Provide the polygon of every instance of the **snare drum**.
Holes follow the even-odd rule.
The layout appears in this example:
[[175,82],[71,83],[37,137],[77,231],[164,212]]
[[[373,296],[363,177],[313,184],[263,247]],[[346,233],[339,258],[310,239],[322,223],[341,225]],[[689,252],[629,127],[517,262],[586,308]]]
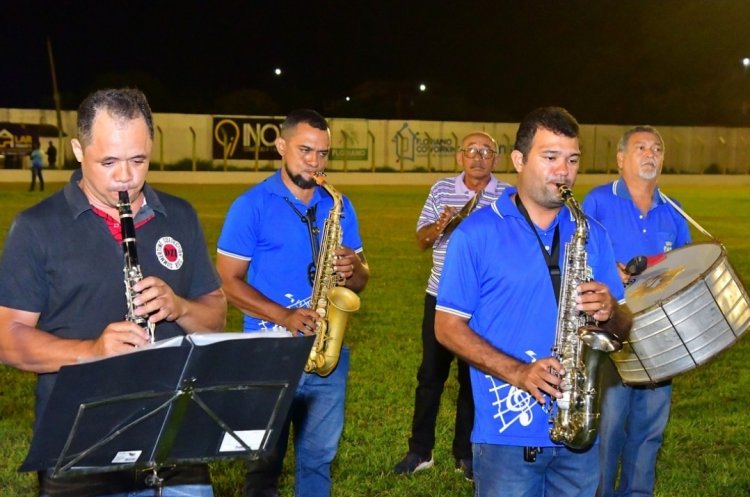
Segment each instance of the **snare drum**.
[[652,384],[665,381],[701,365],[735,343],[750,325],[750,298],[727,259],[725,249],[716,242],[690,245],[668,252],[662,261],[648,268],[625,289],[625,302],[633,314],[634,322],[629,339],[620,351],[610,354],[624,383],[632,385]]

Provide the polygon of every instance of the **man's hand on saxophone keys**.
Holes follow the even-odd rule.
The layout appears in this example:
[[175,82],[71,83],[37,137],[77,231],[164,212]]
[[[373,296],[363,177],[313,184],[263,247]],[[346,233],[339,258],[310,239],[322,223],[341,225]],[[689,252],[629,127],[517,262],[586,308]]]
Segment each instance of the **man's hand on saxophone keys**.
[[288,330],[293,333],[300,333],[304,335],[313,335],[317,327],[317,323],[320,317],[314,309],[304,308],[284,308],[285,316],[277,322],[279,324]]
[[343,246],[335,250],[334,270],[344,283],[344,286],[356,292],[362,291],[369,278],[369,268],[362,252],[356,253],[350,248]]
[[600,322],[607,321],[611,318],[615,308],[616,303],[611,295],[607,286],[601,283],[594,281],[582,283],[578,288],[578,293],[576,297],[577,309],[587,314]]
[[341,247],[335,250],[336,258],[334,264],[334,270],[342,278],[347,279],[351,278],[354,274],[356,270],[356,264],[360,262],[354,251],[345,247]]
[[531,363],[523,363],[519,362],[515,370],[513,377],[508,379],[511,384],[527,392],[533,396],[540,405],[545,405],[545,394],[555,398],[561,397],[558,387],[561,381],[561,376],[565,373],[562,364],[555,358],[551,357],[547,357]]

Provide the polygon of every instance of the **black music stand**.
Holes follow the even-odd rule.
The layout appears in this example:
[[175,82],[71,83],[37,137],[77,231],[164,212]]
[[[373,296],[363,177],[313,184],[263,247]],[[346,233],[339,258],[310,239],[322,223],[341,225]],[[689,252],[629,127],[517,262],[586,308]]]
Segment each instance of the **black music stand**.
[[216,459],[243,458],[256,459],[273,448],[278,438],[315,337],[294,337],[279,333],[219,333],[194,335],[164,341],[130,354],[62,368],[20,471],[53,469],[52,478],[134,469],[152,470],[158,486],[158,468],[179,463],[207,462]]

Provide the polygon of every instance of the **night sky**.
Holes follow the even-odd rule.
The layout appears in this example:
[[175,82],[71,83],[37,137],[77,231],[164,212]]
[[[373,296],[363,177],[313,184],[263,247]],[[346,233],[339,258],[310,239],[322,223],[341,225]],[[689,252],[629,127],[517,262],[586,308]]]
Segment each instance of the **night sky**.
[[[583,123],[750,126],[750,70],[742,67],[741,58],[750,56],[750,2],[744,0],[494,1],[457,2],[411,0],[205,1],[69,1],[45,2],[2,0],[0,107],[54,108],[46,39],[51,39],[63,109],[75,109],[83,96],[93,89],[110,86],[137,86],[146,92],[155,111],[254,114],[283,113],[296,106],[313,107],[332,117],[409,118],[460,120],[516,121],[535,106],[552,104],[566,107]],[[283,69],[281,78],[272,74],[275,66]],[[417,91],[419,82],[428,85],[425,93]]]

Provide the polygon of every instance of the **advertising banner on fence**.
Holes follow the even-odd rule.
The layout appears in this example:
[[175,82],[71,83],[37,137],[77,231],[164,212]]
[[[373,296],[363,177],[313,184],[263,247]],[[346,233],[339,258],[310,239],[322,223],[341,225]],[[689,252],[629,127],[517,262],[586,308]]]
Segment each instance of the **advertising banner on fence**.
[[276,160],[280,158],[275,148],[275,140],[279,137],[282,118],[260,117],[256,118],[250,117],[229,117],[213,116],[212,159],[256,160]]
[[[218,160],[266,160],[271,161],[280,159],[275,147],[275,141],[280,135],[280,128],[283,118],[259,117],[229,117],[213,116],[212,158]],[[356,161],[364,161],[368,159],[369,153],[367,146],[367,133],[366,126],[340,119],[333,124],[330,156],[331,160]]]

